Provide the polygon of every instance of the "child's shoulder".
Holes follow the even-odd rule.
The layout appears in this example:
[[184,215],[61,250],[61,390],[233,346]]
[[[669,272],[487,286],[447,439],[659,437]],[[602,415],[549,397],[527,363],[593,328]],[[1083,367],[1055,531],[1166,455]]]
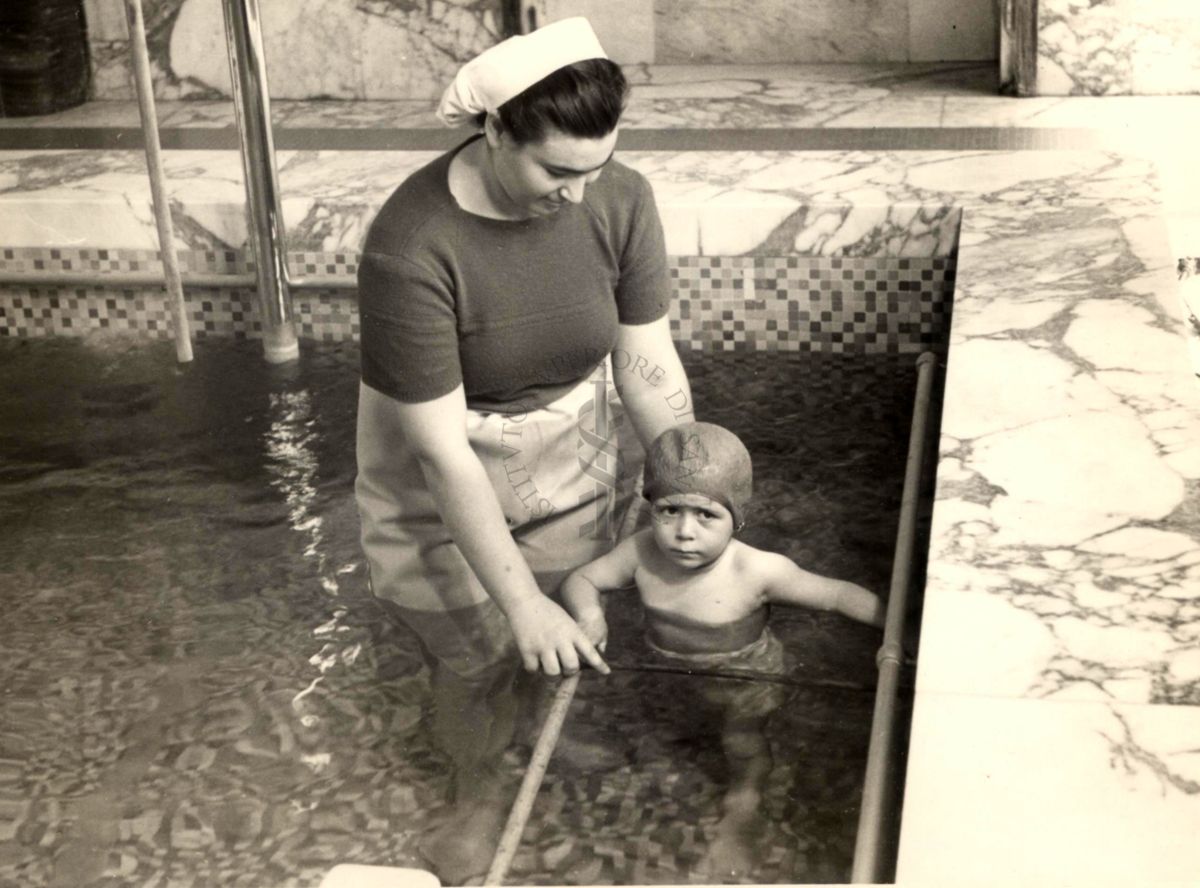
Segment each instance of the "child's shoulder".
[[737,569],[745,573],[761,576],[770,576],[795,565],[788,556],[757,548],[738,540],[733,540],[730,546],[736,546],[734,553]]

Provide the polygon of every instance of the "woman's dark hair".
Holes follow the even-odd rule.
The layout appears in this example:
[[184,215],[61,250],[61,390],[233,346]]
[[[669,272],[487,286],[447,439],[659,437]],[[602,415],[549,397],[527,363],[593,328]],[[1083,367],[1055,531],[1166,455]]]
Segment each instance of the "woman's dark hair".
[[[531,86],[499,107],[496,112],[502,128],[520,145],[543,141],[548,129],[552,128],[572,137],[596,139],[604,137],[615,129],[622,114],[629,91],[629,86],[619,66],[608,59],[591,59],[564,66]],[[477,117],[477,124],[482,127],[486,114]]]

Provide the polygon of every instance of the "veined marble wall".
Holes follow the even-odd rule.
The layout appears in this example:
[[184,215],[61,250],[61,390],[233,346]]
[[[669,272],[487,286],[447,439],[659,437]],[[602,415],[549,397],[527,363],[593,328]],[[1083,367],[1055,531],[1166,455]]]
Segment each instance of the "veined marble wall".
[[[985,59],[995,58],[995,0],[604,0],[527,0],[542,22],[582,13],[592,18],[613,59],[625,64],[863,63]],[[280,99],[435,99],[463,61],[502,39],[502,0],[259,0],[271,96]],[[231,90],[221,0],[142,0],[157,97],[163,99],[228,97]],[[105,100],[134,99],[123,0],[85,0],[94,72],[93,98]]]
[[908,0],[806,0],[800,4],[791,0],[715,0],[698,4],[691,0],[655,0],[656,30],[656,63],[794,63],[843,61],[864,62],[906,61],[908,55]]
[[522,0],[523,8],[542,22],[578,15],[590,18],[610,56],[621,63],[688,64],[759,64],[852,63],[987,60],[997,58],[996,0],[703,0]]
[[993,0],[766,0],[655,0],[655,64],[865,63],[996,59],[996,12]]
[[[424,99],[438,96],[461,63],[501,39],[501,0],[434,0],[420,4],[405,0],[259,0],[270,91],[273,98]],[[161,99],[229,97],[231,88],[221,0],[142,0],[157,97]],[[134,99],[123,0],[85,0],[94,71],[94,99]]]
[[1037,92],[1044,95],[1144,95],[1200,92],[1200,4],[1193,0],[1039,0],[1038,11]]

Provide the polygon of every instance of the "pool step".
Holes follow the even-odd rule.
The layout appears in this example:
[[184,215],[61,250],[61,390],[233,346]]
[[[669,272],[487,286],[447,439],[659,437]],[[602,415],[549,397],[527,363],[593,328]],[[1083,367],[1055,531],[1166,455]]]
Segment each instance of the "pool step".
[[441,883],[435,875],[421,869],[353,864],[339,864],[332,869],[319,884],[319,888],[440,888]]

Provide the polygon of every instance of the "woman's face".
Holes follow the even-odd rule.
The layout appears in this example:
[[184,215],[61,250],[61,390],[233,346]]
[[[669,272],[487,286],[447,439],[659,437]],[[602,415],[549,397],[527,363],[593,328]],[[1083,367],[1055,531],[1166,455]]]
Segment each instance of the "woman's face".
[[684,569],[698,569],[712,563],[724,552],[734,533],[733,515],[721,504],[701,494],[674,494],[656,499],[652,505],[653,534],[658,547],[668,559]]
[[595,181],[613,155],[618,135],[617,129],[599,139],[577,138],[551,128],[542,142],[518,144],[489,117],[485,129],[491,150],[492,166],[500,191],[510,206],[501,207],[517,219],[551,214],[568,204],[581,202],[587,185]]

